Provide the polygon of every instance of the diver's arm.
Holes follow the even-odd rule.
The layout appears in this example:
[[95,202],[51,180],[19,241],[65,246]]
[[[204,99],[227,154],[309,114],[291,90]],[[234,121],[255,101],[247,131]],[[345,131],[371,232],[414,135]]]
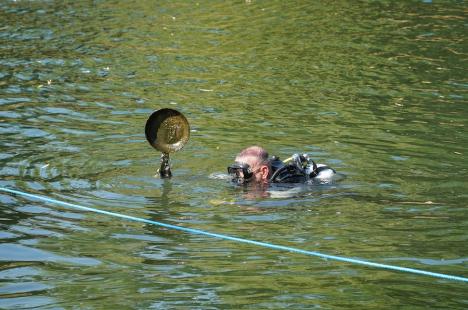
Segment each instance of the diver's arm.
[[170,163],[169,154],[167,153],[162,153],[161,158],[161,165],[158,171],[161,178],[169,178],[173,175],[172,174],[170,167]]

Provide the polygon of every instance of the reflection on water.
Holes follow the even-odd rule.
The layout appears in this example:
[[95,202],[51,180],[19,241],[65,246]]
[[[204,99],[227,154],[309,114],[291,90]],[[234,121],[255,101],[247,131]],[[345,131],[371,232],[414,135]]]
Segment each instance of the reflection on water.
[[[351,1],[306,3],[245,1],[236,3],[156,2],[89,2],[5,1],[0,4],[0,129],[0,185],[116,212],[236,236],[317,251],[457,275],[467,276],[466,219],[466,90],[465,6],[463,2],[399,1]],[[360,267],[183,234],[151,226],[82,213],[0,193],[0,308],[233,308],[237,309],[290,308],[462,309],[467,307],[463,284]],[[257,143],[283,159],[296,152],[307,152],[313,160],[330,165],[347,177],[337,184],[270,191],[268,197],[248,197],[246,192],[217,177],[240,150]],[[150,113],[166,106],[182,111],[191,124],[191,139],[181,152],[171,155],[174,176],[171,180],[154,179],[160,156],[145,142],[144,125]]]

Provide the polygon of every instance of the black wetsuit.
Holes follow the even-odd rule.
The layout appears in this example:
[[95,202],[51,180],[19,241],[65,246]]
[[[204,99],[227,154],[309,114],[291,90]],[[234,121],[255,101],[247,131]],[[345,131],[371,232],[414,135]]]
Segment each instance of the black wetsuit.
[[307,168],[309,169],[304,168],[302,164],[294,161],[289,163],[285,163],[275,156],[274,155],[270,161],[272,172],[270,179],[270,183],[304,183],[310,180],[312,180],[317,176],[323,171],[330,169],[335,173],[335,170],[327,166],[322,165],[318,166],[311,160],[308,161],[310,166],[311,164],[313,169]]

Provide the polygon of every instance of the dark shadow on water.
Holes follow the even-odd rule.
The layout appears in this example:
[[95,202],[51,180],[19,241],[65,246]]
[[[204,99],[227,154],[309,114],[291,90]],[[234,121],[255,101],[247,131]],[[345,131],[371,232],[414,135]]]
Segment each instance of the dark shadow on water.
[[248,208],[257,207],[262,209],[275,208],[287,208],[293,206],[305,206],[309,207],[316,204],[323,199],[333,199],[338,197],[354,195],[356,194],[351,192],[349,184],[345,184],[346,175],[342,174],[337,174],[335,178],[330,182],[321,182],[313,181],[305,183],[292,183],[278,184],[280,183],[260,185],[256,184],[238,185],[228,181],[231,195],[235,197],[233,204],[232,200],[229,204],[244,206]]

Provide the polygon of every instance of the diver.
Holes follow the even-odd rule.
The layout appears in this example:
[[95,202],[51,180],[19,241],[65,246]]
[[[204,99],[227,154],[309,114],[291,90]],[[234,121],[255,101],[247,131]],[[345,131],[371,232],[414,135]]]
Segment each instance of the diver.
[[336,172],[334,169],[322,164],[317,164],[306,154],[293,154],[289,159],[282,161],[276,156],[269,157],[268,152],[263,148],[259,146],[251,146],[242,150],[235,158],[235,163],[228,166],[228,172],[233,182],[239,184],[255,184],[284,183],[331,183]]
[[[237,184],[255,184],[263,187],[271,183],[287,184],[302,183],[308,184],[315,183],[331,183],[335,174],[335,170],[325,165],[317,164],[306,154],[294,154],[286,160],[282,161],[276,156],[269,157],[268,152],[263,148],[259,146],[250,146],[241,151],[236,157],[235,163],[228,167],[229,177]],[[181,150],[188,141],[190,134],[190,127],[188,122],[184,115],[178,111],[167,108],[163,108],[152,113],[148,119],[145,126],[145,134],[146,138],[152,147],[161,152],[161,164],[158,173],[161,178],[170,178],[172,175],[170,163],[169,154]]]

